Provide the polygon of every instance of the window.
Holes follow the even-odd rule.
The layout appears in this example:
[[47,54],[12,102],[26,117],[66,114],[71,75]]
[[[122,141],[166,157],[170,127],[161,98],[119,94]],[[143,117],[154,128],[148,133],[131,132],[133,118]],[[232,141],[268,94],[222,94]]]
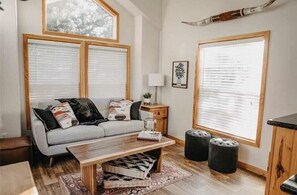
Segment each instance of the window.
[[119,25],[118,22],[119,14],[108,5],[102,0],[43,0],[43,32],[46,34],[60,35],[64,36],[77,37],[97,39],[109,41],[114,41],[118,42],[118,30]]
[[80,44],[55,42],[40,40],[36,40],[30,39],[28,42],[29,59],[28,64],[29,80],[30,102],[34,102],[52,100],[56,98],[71,97],[79,97],[80,79],[80,55],[79,57],[80,49]]
[[245,35],[225,38],[199,43],[198,50],[198,60],[196,72],[196,82],[193,124],[194,128],[200,128],[211,132],[216,135],[229,137],[248,144],[259,146],[262,124],[265,90],[266,75],[268,52],[268,46],[269,32],[262,32]]
[[126,76],[127,78],[126,62],[127,64],[127,49],[119,48],[110,48],[99,46],[93,45],[89,46],[88,85],[88,93],[90,98],[125,98],[127,81]]
[[91,42],[75,39],[68,39],[34,35],[24,35],[24,58],[25,80],[26,111],[27,123],[27,127],[30,128],[30,106],[38,102],[45,102],[60,98],[82,97],[99,98],[130,98],[130,46],[126,45],[97,42]]

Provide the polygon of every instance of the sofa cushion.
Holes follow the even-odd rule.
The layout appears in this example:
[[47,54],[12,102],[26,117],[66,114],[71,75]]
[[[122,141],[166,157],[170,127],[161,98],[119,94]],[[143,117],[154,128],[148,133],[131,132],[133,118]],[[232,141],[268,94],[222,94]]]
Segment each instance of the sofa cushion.
[[128,100],[121,100],[119,101],[111,101],[109,107],[109,111],[108,120],[113,121],[127,121],[131,120],[130,115],[130,111],[132,103],[132,101]]
[[60,126],[50,110],[46,110],[37,108],[33,108],[33,111],[36,117],[40,120],[41,120],[47,132],[48,131],[49,131],[53,129],[60,128]]
[[68,102],[72,109],[80,124],[84,124],[83,123],[96,121],[104,118],[98,110],[94,103],[88,98],[63,98],[61,99],[57,99],[58,101],[63,102],[63,103]]
[[48,132],[47,133],[47,137],[48,143],[49,145],[53,145],[69,143],[99,138],[104,137],[104,131],[105,130],[100,127],[96,126],[90,126],[78,125],[80,126],[76,126],[66,129],[60,129],[62,128],[52,130]]
[[130,113],[131,120],[141,120],[140,111],[139,112],[142,101],[136,101],[138,102],[133,102],[131,106]]
[[52,107],[51,110],[51,111],[59,124],[62,127],[60,128],[66,129],[70,127],[75,126],[79,124],[79,122],[74,114],[74,113],[68,102],[64,102],[66,103],[61,103]]
[[132,120],[128,121],[110,121],[98,124],[100,125],[98,126],[104,128],[105,136],[110,136],[124,134],[129,133],[136,132],[144,130],[144,122],[139,120]]
[[110,101],[115,100],[113,101],[121,100],[118,98],[93,98],[91,99],[97,108],[104,118],[108,118],[109,110],[109,105]]

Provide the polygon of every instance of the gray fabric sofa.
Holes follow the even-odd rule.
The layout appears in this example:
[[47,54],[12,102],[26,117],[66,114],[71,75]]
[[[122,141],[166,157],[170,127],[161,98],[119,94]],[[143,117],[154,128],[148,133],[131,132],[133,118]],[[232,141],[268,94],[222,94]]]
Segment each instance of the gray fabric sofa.
[[[31,123],[33,135],[35,141],[37,146],[41,153],[45,155],[50,157],[61,154],[68,153],[66,149],[67,146],[94,142],[111,136],[120,136],[120,135],[138,132],[144,129],[144,120],[118,121],[110,121],[102,123],[97,126],[92,126],[80,125],[76,126],[66,129],[56,129],[46,132],[43,124],[35,115],[32,110],[31,115]],[[100,112],[105,118],[108,116],[108,109],[109,103],[111,99],[92,99],[97,108]],[[41,102],[33,104],[32,105],[33,108],[40,108],[44,109],[50,105],[54,105],[58,103],[57,101],[52,101],[50,102]],[[142,119],[153,117],[152,113],[143,111],[140,111]]]

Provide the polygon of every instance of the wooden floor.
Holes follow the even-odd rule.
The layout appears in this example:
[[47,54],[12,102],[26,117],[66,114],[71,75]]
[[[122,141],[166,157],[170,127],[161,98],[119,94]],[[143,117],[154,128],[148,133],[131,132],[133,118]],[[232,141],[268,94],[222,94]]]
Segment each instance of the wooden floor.
[[[265,179],[257,176],[252,173],[238,169],[236,173],[232,174],[223,174],[210,170],[207,165],[207,162],[196,162],[185,159],[183,152],[183,147],[179,145],[176,145],[166,148],[163,154],[165,160],[173,162],[193,174],[192,176],[170,185],[150,194],[158,195],[173,194],[179,194],[220,195],[239,195],[260,195],[264,194],[265,184]],[[57,195],[61,194],[58,179],[60,175],[79,172],[79,165],[76,160],[70,156],[61,156],[56,158],[53,167],[49,169],[49,163],[47,158],[41,157],[38,163],[36,163],[32,169],[34,179],[40,195],[52,194]]]

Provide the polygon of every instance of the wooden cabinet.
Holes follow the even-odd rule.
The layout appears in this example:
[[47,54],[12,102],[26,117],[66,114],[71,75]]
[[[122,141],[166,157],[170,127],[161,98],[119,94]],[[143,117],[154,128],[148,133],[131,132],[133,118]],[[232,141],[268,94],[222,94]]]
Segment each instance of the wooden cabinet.
[[269,157],[268,173],[266,183],[266,188],[265,195],[277,195],[288,194],[280,190],[280,185],[291,176],[297,174],[297,131],[295,130],[279,127],[274,127],[273,134],[271,149]]
[[166,105],[142,105],[141,108],[141,110],[147,111],[153,113],[153,117],[156,121],[156,131],[158,131],[162,133],[163,135],[167,135],[168,123],[168,106]]

